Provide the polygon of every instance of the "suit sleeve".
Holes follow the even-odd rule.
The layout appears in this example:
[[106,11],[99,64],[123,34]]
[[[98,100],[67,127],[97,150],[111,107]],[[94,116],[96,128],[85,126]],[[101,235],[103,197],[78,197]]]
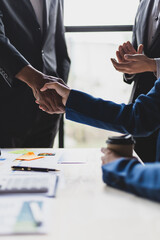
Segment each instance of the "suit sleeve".
[[139,163],[136,159],[130,159],[120,158],[114,162],[107,164],[103,165],[102,168],[103,180],[106,184],[115,188],[129,192],[145,198],[152,199],[150,200],[160,201],[160,164],[158,163],[148,163],[144,166]]
[[111,101],[107,101],[99,98],[95,98],[90,95],[84,93],[79,91],[72,90],[67,101],[66,108],[66,118],[77,122],[100,128],[108,130],[113,131],[124,133],[129,133],[135,136],[148,136],[157,129],[160,128],[160,79],[158,79],[155,84],[155,85],[147,95],[141,95],[136,99],[135,103],[129,104],[118,104]]
[[0,9],[0,73],[6,82],[11,86],[13,82],[13,79],[18,72],[24,67],[29,64],[27,60],[21,55],[15,47],[11,44],[9,40],[5,35],[5,27],[3,23],[3,15]]
[[65,38],[65,31],[63,23],[62,4],[60,0],[59,1],[58,11],[57,18],[56,35],[56,48],[57,66],[57,72],[60,78],[61,78],[66,82],[67,82],[70,66],[70,60],[68,55],[66,43]]

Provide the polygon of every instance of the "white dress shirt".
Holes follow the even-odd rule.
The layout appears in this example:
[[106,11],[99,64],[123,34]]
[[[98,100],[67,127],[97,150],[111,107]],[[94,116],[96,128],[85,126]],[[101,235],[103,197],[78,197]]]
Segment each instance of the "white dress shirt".
[[42,33],[43,31],[43,0],[30,0],[31,3],[35,12],[37,19],[38,22],[40,26]]

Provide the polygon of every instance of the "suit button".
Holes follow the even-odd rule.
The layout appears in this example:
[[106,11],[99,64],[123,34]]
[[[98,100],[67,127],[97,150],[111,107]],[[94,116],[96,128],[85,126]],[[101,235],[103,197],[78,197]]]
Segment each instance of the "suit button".
[[35,31],[40,32],[41,30],[41,28],[39,27],[35,29],[37,30]]
[[4,77],[7,81],[8,77],[8,76],[5,72]]

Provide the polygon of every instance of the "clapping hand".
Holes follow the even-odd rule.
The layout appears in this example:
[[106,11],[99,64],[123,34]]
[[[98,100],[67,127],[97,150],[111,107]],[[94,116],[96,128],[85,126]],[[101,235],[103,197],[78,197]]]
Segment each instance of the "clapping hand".
[[126,54],[131,54],[129,55],[138,54],[142,54],[143,52],[143,46],[141,43],[138,47],[137,52],[135,49],[132,44],[129,41],[125,43],[124,42],[122,46],[121,44],[118,49],[118,51],[116,51],[116,53],[117,59],[119,63],[126,62],[127,62],[127,59],[125,57]]
[[112,63],[116,70],[123,73],[132,74],[140,73],[149,71],[150,72],[156,72],[156,63],[154,59],[149,58],[143,54],[142,55],[143,50],[143,46],[144,45],[140,44],[137,51],[135,50],[130,42],[127,42],[120,46],[119,45],[119,49],[116,53],[117,59],[118,60],[111,58]]
[[120,72],[130,74],[134,74],[144,72],[156,72],[156,63],[154,59],[149,58],[143,54],[142,55],[143,50],[143,46],[141,43],[138,47],[138,50],[136,51],[130,42],[127,42],[120,46],[119,47],[118,51],[116,51],[117,60],[113,58],[111,58],[112,63],[116,70]]
[[111,60],[113,65],[117,71],[124,73],[131,74],[135,74],[145,72],[156,72],[156,61],[153,59],[149,58],[143,54],[137,54],[131,55],[127,54],[124,56],[125,60],[125,61],[120,63],[116,61],[116,60],[112,58]]

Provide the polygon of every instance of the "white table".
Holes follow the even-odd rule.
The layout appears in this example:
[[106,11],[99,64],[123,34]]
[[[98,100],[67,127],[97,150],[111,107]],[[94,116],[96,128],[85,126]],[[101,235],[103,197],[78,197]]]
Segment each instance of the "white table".
[[[100,159],[101,155],[100,149],[72,149],[73,153],[76,158],[80,160],[85,158],[87,162],[85,164],[59,165],[61,170],[62,178],[57,193],[57,197],[51,200],[53,203],[51,209],[51,213],[52,217],[48,220],[50,223],[51,231],[49,234],[41,236],[15,236],[1,237],[1,240],[16,240],[20,239],[35,240],[115,240],[160,240],[160,204],[137,197],[133,195],[108,187],[102,182],[101,161]],[[59,151],[64,151],[67,157],[67,149]]]

